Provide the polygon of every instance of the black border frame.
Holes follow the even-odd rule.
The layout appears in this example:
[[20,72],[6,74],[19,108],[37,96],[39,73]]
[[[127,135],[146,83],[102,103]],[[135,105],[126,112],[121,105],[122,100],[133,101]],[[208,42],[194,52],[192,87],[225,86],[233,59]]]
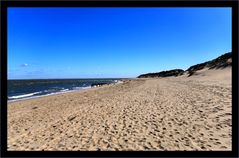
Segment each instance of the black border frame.
[[[238,157],[238,88],[238,14],[239,14],[238,10],[239,2],[237,1],[171,1],[107,1],[109,0],[103,1],[86,0],[84,1],[4,1],[0,2],[1,4],[1,77],[1,93],[0,97],[1,103],[1,150],[1,156],[11,157],[15,157],[19,156],[24,157],[44,157],[48,156],[67,157],[120,157],[126,156],[139,157],[157,157],[161,156],[166,157],[174,157],[178,156],[189,157],[204,157],[208,156],[217,157]],[[232,62],[232,123],[232,151],[7,151],[7,8],[9,7],[230,7],[232,10]]]

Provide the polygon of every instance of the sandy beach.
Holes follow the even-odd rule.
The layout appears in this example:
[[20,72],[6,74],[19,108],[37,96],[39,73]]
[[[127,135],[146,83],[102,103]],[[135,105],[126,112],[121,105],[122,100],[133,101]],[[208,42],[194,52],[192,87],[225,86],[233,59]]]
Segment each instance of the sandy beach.
[[154,78],[142,78],[129,81],[115,85],[110,85],[73,92],[8,103],[8,150],[112,150],[214,150],[231,150],[231,132],[232,128],[231,101],[231,66],[223,69],[214,69],[210,70],[204,69],[197,72],[194,76],[188,77],[186,74],[178,77]]

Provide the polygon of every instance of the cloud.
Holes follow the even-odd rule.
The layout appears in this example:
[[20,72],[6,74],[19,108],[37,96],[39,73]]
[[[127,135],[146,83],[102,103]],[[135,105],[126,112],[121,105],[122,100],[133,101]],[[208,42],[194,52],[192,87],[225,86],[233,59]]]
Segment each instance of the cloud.
[[26,63],[20,65],[21,67],[25,67],[30,66]]

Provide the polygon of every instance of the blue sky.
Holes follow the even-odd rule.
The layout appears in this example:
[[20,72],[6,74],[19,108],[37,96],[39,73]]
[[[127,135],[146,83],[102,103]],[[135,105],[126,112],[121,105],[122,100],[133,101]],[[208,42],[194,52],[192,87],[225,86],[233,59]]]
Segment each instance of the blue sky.
[[136,77],[143,73],[156,72],[178,68],[187,69],[189,66],[215,58],[227,52],[231,51],[231,8],[8,8],[8,79],[15,79],[66,78],[93,78],[116,77]]

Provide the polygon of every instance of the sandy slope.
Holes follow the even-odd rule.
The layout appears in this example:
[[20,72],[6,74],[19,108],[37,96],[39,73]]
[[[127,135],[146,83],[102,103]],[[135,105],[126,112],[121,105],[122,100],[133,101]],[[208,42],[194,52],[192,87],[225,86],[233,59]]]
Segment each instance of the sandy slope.
[[223,70],[203,70],[196,75],[189,78],[185,76],[156,79],[140,79],[116,85],[106,86],[83,91],[63,94],[28,100],[10,103],[8,106],[8,150],[231,150],[231,68],[227,68]]

